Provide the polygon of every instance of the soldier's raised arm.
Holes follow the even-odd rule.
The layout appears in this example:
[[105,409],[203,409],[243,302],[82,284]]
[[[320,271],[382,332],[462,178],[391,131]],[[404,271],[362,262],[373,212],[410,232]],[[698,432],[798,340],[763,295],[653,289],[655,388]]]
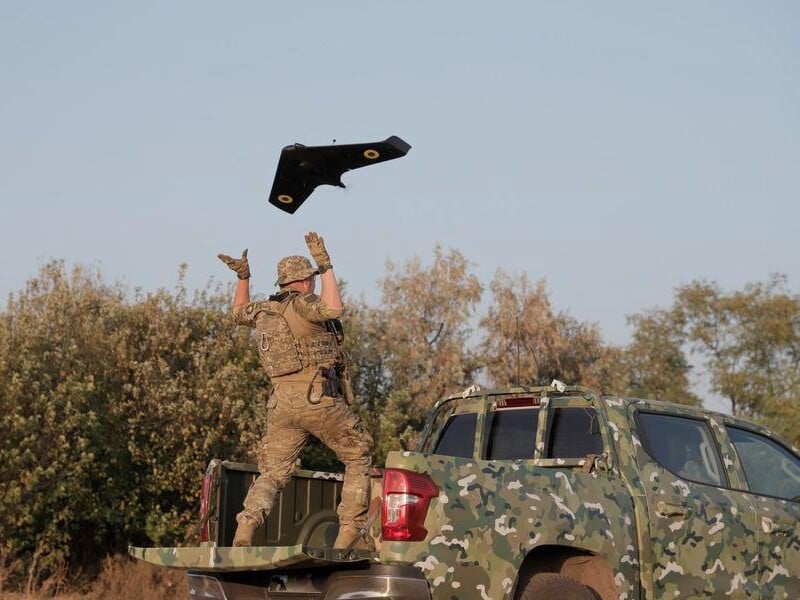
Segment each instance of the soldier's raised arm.
[[236,259],[224,254],[218,254],[218,258],[229,268],[235,272],[239,280],[235,290],[233,304],[234,309],[245,304],[249,303],[250,299],[249,289],[250,271],[247,255],[248,251],[246,248],[242,253],[241,258]]
[[323,238],[314,232],[310,232],[305,236],[305,240],[310,253],[316,264],[318,272],[320,276],[321,288],[319,296],[328,307],[335,310],[339,310],[343,309],[343,305],[339,287],[334,273],[333,268],[329,254],[325,246]]

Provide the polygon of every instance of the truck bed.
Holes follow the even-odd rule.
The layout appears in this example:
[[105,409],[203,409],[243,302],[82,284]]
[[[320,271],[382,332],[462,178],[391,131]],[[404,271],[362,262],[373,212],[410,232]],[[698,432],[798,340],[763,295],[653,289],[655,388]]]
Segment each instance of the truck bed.
[[[268,516],[265,524],[255,532],[253,546],[292,546],[303,545],[324,547],[331,545],[335,538],[336,510],[341,493],[342,474],[304,470],[298,470],[275,500],[275,507]],[[242,510],[242,504],[249,487],[259,473],[255,465],[214,459],[210,462],[206,474],[210,479],[208,514],[209,541],[219,546],[231,546],[236,529],[236,514]]]

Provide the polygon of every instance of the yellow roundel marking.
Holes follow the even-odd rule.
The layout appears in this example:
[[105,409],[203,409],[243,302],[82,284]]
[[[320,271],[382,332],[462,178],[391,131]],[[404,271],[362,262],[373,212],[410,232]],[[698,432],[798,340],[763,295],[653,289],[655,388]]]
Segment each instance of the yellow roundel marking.
[[293,201],[293,197],[288,195],[282,194],[277,196],[277,200],[282,203],[287,204],[291,204]]
[[380,153],[376,150],[372,149],[368,149],[363,152],[364,157],[368,159],[377,159],[380,155]]

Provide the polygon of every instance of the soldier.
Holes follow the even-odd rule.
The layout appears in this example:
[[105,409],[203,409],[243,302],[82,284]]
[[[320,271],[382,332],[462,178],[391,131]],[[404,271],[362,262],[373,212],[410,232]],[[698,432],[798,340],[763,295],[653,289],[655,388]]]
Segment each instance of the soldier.
[[[254,533],[271,510],[276,494],[288,481],[295,469],[297,460],[311,434],[333,450],[345,466],[341,501],[338,508],[339,532],[333,547],[345,548],[357,541],[359,531],[366,524],[371,461],[372,437],[349,406],[344,378],[346,358],[341,348],[342,330],[338,318],[343,312],[343,305],[331,262],[322,237],[311,231],[304,238],[318,269],[304,256],[287,256],[277,265],[279,292],[263,302],[251,302],[249,291],[250,272],[246,249],[238,260],[220,253],[219,257],[239,278],[234,297],[233,312],[235,323],[256,328],[255,339],[261,361],[271,380],[272,388],[267,405],[267,429],[259,448],[258,463],[260,474],[250,488],[244,502],[244,509],[237,516],[238,525],[233,546],[251,546]],[[319,273],[321,281],[320,296],[315,295],[315,278]]]

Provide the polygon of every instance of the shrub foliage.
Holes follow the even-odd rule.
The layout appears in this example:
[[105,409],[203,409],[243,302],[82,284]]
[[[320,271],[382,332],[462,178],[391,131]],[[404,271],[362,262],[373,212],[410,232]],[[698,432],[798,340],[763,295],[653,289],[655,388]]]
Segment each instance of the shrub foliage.
[[228,293],[204,291],[189,301],[180,280],[176,290],[134,295],[130,301],[124,288],[104,284],[96,274],[77,266],[69,275],[61,262],[51,262],[19,293],[11,297],[0,322],[0,409],[4,415],[0,432],[0,542],[5,560],[18,567],[11,577],[32,573],[42,579],[67,566],[70,572],[92,570],[112,550],[123,550],[129,542],[172,544],[184,539],[193,521],[200,476],[210,456],[245,460],[265,416],[258,409],[268,384],[248,346],[247,332],[236,330],[227,316]]

